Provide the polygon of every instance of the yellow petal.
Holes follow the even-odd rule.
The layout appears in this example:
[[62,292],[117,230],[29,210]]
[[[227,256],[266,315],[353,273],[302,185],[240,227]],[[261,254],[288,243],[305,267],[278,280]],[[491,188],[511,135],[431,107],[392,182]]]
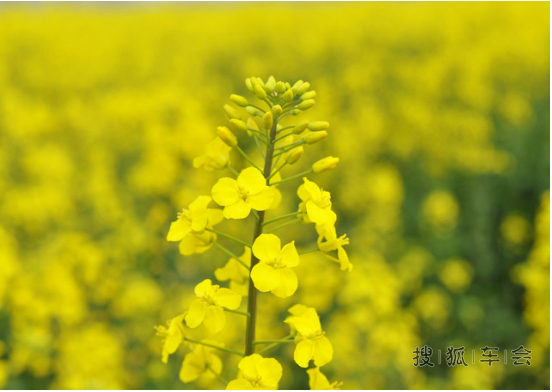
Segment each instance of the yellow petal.
[[208,221],[208,225],[212,226],[216,225],[222,221],[224,217],[223,214],[222,210],[216,209],[209,209],[207,213]]
[[171,223],[171,225],[167,237],[167,241],[179,241],[183,239],[191,230],[190,222],[186,218],[181,218]]
[[284,246],[281,251],[280,255],[282,258],[283,264],[287,266],[288,267],[295,267],[299,265],[300,258],[299,257],[298,253],[294,244],[294,240]]
[[257,366],[257,368],[263,387],[271,389],[277,389],[277,386],[282,376],[282,367],[276,359],[272,358],[263,358]]
[[191,224],[191,230],[195,231],[196,232],[200,232],[204,230],[208,222],[208,218],[207,211],[204,212],[204,213],[198,216],[193,218]]
[[238,367],[244,374],[248,378],[254,379],[259,376],[257,369],[257,365],[262,361],[263,357],[258,354],[252,354],[252,355],[245,357],[239,362]]
[[222,306],[228,309],[235,310],[240,306],[242,298],[239,294],[229,289],[225,288],[220,288],[216,293],[213,298],[213,299],[217,305]]
[[188,383],[193,381],[200,377],[205,371],[205,363],[200,355],[194,352],[186,354],[179,375],[180,380],[185,383]]
[[205,279],[205,280],[195,286],[194,291],[195,295],[199,297],[203,297],[211,289],[212,285],[212,281],[209,279]]
[[328,390],[332,388],[326,376],[322,373],[318,367],[307,370],[309,378],[309,386],[311,390]]
[[208,205],[211,201],[212,200],[210,196],[198,196],[189,206],[189,210],[191,214],[200,213],[206,210]]
[[270,208],[273,203],[275,195],[273,187],[266,187],[257,193],[247,195],[247,201],[252,207],[254,209],[258,211],[264,211]]
[[280,285],[270,291],[278,297],[282,298],[286,298],[294,294],[297,289],[298,285],[298,281],[295,273],[292,269],[286,268],[277,270],[280,272]]
[[253,390],[255,389],[252,385],[251,383],[244,379],[239,379],[231,381],[228,385],[227,384],[226,390]]
[[263,292],[267,292],[273,290],[278,287],[281,283],[281,275],[279,271],[268,265],[261,262],[255,265],[251,271],[251,278],[253,281],[255,286],[259,291]]
[[333,354],[333,348],[328,338],[324,337],[317,339],[314,343],[314,362],[316,366],[322,366],[328,363],[332,360]]
[[226,323],[226,319],[225,314],[222,308],[218,306],[208,306],[205,314],[204,325],[210,333],[215,334],[221,331],[224,327]]
[[230,219],[242,219],[246,218],[249,214],[251,210],[251,205],[247,203],[242,199],[238,199],[234,204],[229,205],[225,207],[223,213],[225,218]]
[[252,247],[253,254],[260,260],[267,261],[271,261],[279,256],[280,251],[281,247],[281,241],[276,235],[272,234],[261,234],[255,241]]
[[312,201],[308,201],[306,204],[307,213],[310,220],[315,223],[319,225],[334,224],[336,220],[336,214],[329,208],[323,209],[316,204]]
[[320,199],[321,195],[321,190],[319,186],[315,183],[311,181],[310,181],[306,178],[304,178],[304,190],[305,192],[308,196],[306,200],[311,199],[316,199],[314,200]]
[[296,347],[294,353],[294,359],[297,364],[303,368],[307,368],[310,360],[313,356],[314,352],[314,345],[312,341],[308,339],[306,339],[299,342]]
[[221,206],[225,206],[233,204],[239,200],[239,192],[238,183],[234,180],[225,176],[224,178],[219,179],[217,183],[213,187],[211,192],[214,201]]
[[186,324],[190,328],[195,328],[201,324],[204,320],[206,312],[207,304],[202,301],[203,300],[198,299],[194,299],[185,317]]
[[237,179],[237,183],[245,189],[252,193],[257,193],[266,187],[266,180],[261,172],[255,168],[250,167],[243,170],[239,175]]
[[273,190],[273,194],[274,194],[273,200],[269,208],[268,209],[270,210],[275,209],[280,205],[282,198],[282,194],[280,190],[275,186],[272,186],[271,189]]
[[343,248],[344,247],[339,247],[338,250],[338,258],[341,264],[341,270],[350,272],[351,271],[353,267],[349,260],[348,256],[346,252]]

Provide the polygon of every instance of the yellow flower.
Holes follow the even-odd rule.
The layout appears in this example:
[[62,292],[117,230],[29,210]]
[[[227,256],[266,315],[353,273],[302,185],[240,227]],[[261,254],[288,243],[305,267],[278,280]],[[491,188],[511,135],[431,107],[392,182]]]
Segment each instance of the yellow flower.
[[330,384],[326,376],[321,372],[319,367],[318,367],[307,370],[309,378],[309,386],[311,390],[339,390],[342,383],[334,382]]
[[[348,256],[343,247],[345,245],[349,245],[349,240],[345,234],[337,238],[335,226],[331,225],[323,225],[321,226],[317,226],[317,230],[319,235],[317,242],[319,248],[327,257],[336,262],[340,263],[341,267],[341,270],[350,272],[353,267],[349,260]],[[338,258],[332,257],[326,253],[334,250],[337,250]]]
[[239,363],[240,372],[237,379],[230,382],[226,389],[229,390],[253,390],[258,389],[273,390],[278,389],[278,384],[282,376],[282,367],[276,359],[272,358],[264,358],[258,354],[253,354],[242,359]]
[[[192,352],[188,353],[185,357],[179,375],[180,380],[185,383],[191,382],[202,376],[208,379],[215,377],[215,373],[220,374],[222,370],[222,363],[219,357],[212,353],[213,349],[204,345],[197,344]],[[221,347],[221,343],[212,342],[204,339],[203,342],[215,344]]]
[[178,214],[178,219],[171,223],[170,229],[167,237],[167,241],[180,241],[187,236],[190,232],[201,233],[208,226],[212,226],[220,222],[223,218],[221,210],[207,208],[208,205],[212,200],[210,196],[199,196],[189,205],[189,209],[183,209],[181,213]]
[[257,169],[250,167],[242,171],[236,180],[226,177],[219,180],[212,188],[212,197],[218,204],[224,207],[224,216],[228,219],[242,219],[247,217],[252,209],[259,211],[267,210],[272,205],[274,197],[274,193],[273,189],[266,185],[266,179]]
[[224,326],[226,322],[226,318],[224,308],[232,310],[237,309],[240,305],[242,297],[237,293],[229,289],[222,288],[218,285],[212,285],[211,279],[206,279],[195,287],[194,291],[196,296],[191,305],[185,317],[186,324],[191,328],[195,328],[203,323],[210,333],[218,333]]
[[296,273],[291,269],[299,265],[299,257],[293,241],[281,248],[281,244],[280,240],[276,235],[270,234],[261,234],[255,241],[252,247],[253,254],[259,259],[259,263],[255,265],[251,271],[251,277],[257,289],[262,292],[266,292],[270,291],[275,295],[282,298],[288,297],[294,294],[297,288],[298,283]]
[[181,254],[187,256],[193,254],[200,254],[208,250],[217,239],[216,235],[211,232],[205,231],[202,233],[194,233],[192,232],[188,235],[181,241],[179,245],[179,249]]
[[298,195],[302,201],[299,206],[299,210],[303,213],[302,218],[305,223],[310,223],[312,222],[318,225],[323,225],[327,224],[332,225],[336,222],[336,214],[331,209],[332,206],[330,193],[321,189],[318,185],[304,177],[304,183],[298,189]]
[[[224,267],[216,269],[214,273],[217,280],[222,281],[230,280],[230,288],[243,296],[246,296],[248,291],[249,271],[237,260],[235,258],[231,258]],[[251,258],[251,249],[248,247],[244,247],[244,252],[240,257],[240,259],[249,266]]]
[[155,327],[156,331],[156,335],[163,338],[162,359],[162,363],[167,363],[169,355],[174,353],[177,349],[183,340],[185,336],[185,332],[183,324],[183,319],[185,315],[183,314],[174,318],[168,323],[169,327],[167,328],[164,326],[159,326]]
[[333,356],[333,348],[329,340],[324,336],[325,334],[321,327],[318,314],[314,308],[304,306],[297,304],[288,310],[292,315],[286,318],[285,322],[289,324],[297,333],[295,340],[297,344],[294,353],[295,362],[302,367],[307,368],[311,359],[314,359],[315,366],[322,366],[330,362]]
[[206,147],[204,155],[197,157],[193,160],[193,164],[194,168],[202,168],[208,171],[212,171],[216,169],[220,170],[225,168],[230,162],[229,153],[231,148],[218,137],[216,139],[209,143]]

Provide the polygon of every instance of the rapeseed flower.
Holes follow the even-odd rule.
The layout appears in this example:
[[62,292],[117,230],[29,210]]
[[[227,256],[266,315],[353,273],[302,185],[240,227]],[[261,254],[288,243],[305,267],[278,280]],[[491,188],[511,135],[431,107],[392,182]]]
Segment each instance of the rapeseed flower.
[[278,384],[282,376],[282,367],[276,359],[272,358],[264,358],[258,354],[253,354],[244,358],[239,362],[238,367],[240,371],[237,379],[230,382],[227,386],[226,390],[273,390],[278,389]]
[[219,170],[224,169],[230,162],[229,151],[230,153],[231,148],[218,137],[207,145],[205,150],[205,154],[195,158],[193,161],[194,168],[202,168],[208,171]]
[[[230,258],[224,267],[216,269],[214,273],[217,280],[222,282],[230,280],[230,289],[238,293],[243,296],[247,296],[247,286],[249,279],[249,272],[236,258]],[[238,258],[248,265],[250,265],[251,257],[251,249],[248,247],[244,247],[244,253]]]
[[257,169],[250,167],[242,171],[236,180],[226,177],[220,179],[212,188],[212,197],[218,204],[224,207],[223,213],[225,218],[230,219],[245,219],[250,213],[251,209],[262,211],[269,209],[273,203],[274,197],[274,190],[270,187],[266,185],[266,180],[262,174]]
[[338,382],[334,382],[330,384],[326,376],[321,372],[319,367],[308,369],[307,371],[309,378],[309,386],[311,390],[339,390],[342,383]]
[[304,177],[304,183],[298,189],[297,193],[302,201],[299,206],[299,211],[303,212],[302,217],[303,222],[308,223],[314,223],[318,225],[333,225],[336,220],[336,214],[331,209],[332,206],[330,193],[321,189],[317,184]]
[[251,277],[257,289],[262,292],[266,292],[270,291],[275,295],[282,298],[288,297],[294,294],[297,288],[298,284],[297,276],[292,268],[299,265],[299,256],[295,247],[294,241],[287,244],[282,248],[280,239],[275,234],[261,234],[255,241],[252,247],[253,254],[259,259],[259,263],[255,265],[251,271]]
[[155,327],[156,331],[156,335],[163,338],[162,359],[162,363],[167,363],[169,355],[174,353],[178,348],[184,339],[185,335],[185,331],[183,321],[185,314],[183,314],[172,319],[168,324],[168,328],[164,326],[159,326]]
[[[340,263],[341,267],[341,270],[350,272],[353,267],[349,260],[348,256],[343,247],[345,245],[349,245],[349,240],[345,234],[339,237],[336,234],[336,230],[334,225],[322,225],[317,227],[317,229],[319,236],[317,243],[320,251],[324,253],[328,257],[334,261]],[[334,250],[337,250],[337,259],[326,253]]]
[[289,324],[296,333],[295,343],[297,344],[294,353],[295,362],[302,367],[307,368],[311,359],[313,359],[316,366],[320,367],[330,362],[333,356],[333,348],[321,327],[319,317],[315,309],[298,304],[289,309],[290,315],[283,321]]
[[186,324],[191,328],[195,328],[203,323],[210,333],[214,334],[219,332],[226,325],[226,318],[224,308],[232,310],[237,309],[240,305],[242,297],[238,293],[226,288],[222,288],[218,285],[212,285],[211,279],[207,279],[197,285],[194,290],[196,297],[193,301],[185,317]]
[[181,213],[178,214],[178,218],[176,221],[172,222],[167,237],[167,241],[180,241],[186,237],[191,232],[198,233],[202,233],[207,226],[212,226],[220,222],[223,218],[221,210],[207,208],[208,205],[212,200],[210,196],[199,196],[190,204],[188,209],[183,209]]
[[[185,383],[191,382],[199,378],[199,377],[212,378],[221,373],[222,369],[222,363],[219,357],[213,353],[213,348],[203,345],[197,344],[192,351],[185,356],[179,375],[180,380]],[[215,344],[214,342],[204,340],[203,342]],[[220,343],[216,343],[216,344],[220,347]]]

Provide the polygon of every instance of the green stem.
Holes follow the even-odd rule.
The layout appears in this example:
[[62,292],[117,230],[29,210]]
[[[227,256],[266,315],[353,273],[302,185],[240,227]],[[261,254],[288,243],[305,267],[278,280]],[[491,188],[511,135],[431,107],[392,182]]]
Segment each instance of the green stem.
[[260,154],[263,158],[264,160],[265,156],[263,152],[260,144],[259,141],[258,137],[254,134],[253,137],[255,141],[255,143]]
[[299,141],[292,144],[280,147],[280,148],[284,150],[277,152],[279,153],[275,154],[275,157],[278,157],[292,150],[296,147],[302,145],[306,143],[303,139]]
[[280,184],[284,182],[298,178],[304,176],[313,172],[313,170],[312,168],[306,171],[281,180],[274,183],[269,184],[271,185],[275,185]]
[[239,173],[231,166],[227,164],[226,166],[236,177],[239,176]]
[[[258,353],[260,354],[280,345],[282,343],[275,343],[271,344],[262,349],[257,352]],[[292,335],[289,335],[284,338],[284,339],[288,339],[292,337]]]
[[219,243],[215,241],[214,244],[217,247],[231,257],[235,259],[248,270],[249,270],[249,266],[236,255],[232,252]]
[[292,213],[286,214],[281,216],[267,221],[263,223],[263,226],[265,226],[271,223],[276,222],[280,220],[285,219],[289,217],[292,217],[303,213],[301,211],[297,211]]
[[236,145],[236,147],[235,147],[242,156],[254,167],[258,170],[262,172],[262,171],[250,158],[240,147]]
[[206,366],[206,368],[214,374],[218,380],[222,382],[224,385],[228,385],[229,383],[230,382],[223,377],[223,376],[218,373],[207,363]]
[[277,340],[264,340],[256,341],[252,344],[256,345],[261,344],[282,343],[292,343],[295,341],[292,339],[281,339]]
[[246,242],[235,237],[219,231],[214,229],[207,228],[204,230],[211,232],[216,233],[214,234],[220,235],[250,248],[252,247],[252,245]]
[[321,250],[317,248],[315,249],[314,249],[307,251],[300,252],[297,254],[302,255],[303,255],[319,251]]
[[272,233],[277,230],[290,225],[300,222],[300,219],[296,219],[282,224],[273,228],[266,233]]
[[273,176],[274,176],[285,166],[286,166],[287,163],[285,161],[279,168],[272,172],[272,173],[268,179],[270,180]]
[[230,349],[218,346],[208,343],[199,341],[186,337],[183,339],[191,343],[198,344],[217,349],[226,352],[234,354],[242,357],[245,355],[244,354],[235,350]]
[[250,317],[250,315],[249,313],[236,310],[226,309],[228,308],[222,308],[226,311],[232,313],[238,314],[246,317]]
[[286,134],[282,136],[281,136],[276,139],[275,139],[274,143],[275,143],[283,139],[284,139],[289,136],[294,134],[295,133],[291,132]]

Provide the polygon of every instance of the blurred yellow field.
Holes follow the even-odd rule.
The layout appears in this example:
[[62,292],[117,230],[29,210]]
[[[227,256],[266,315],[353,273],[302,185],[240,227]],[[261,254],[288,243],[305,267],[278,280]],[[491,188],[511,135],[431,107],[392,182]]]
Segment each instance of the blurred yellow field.
[[[340,157],[336,168],[307,177],[331,194],[338,236],[346,233],[350,242],[345,248],[353,268],[332,261],[319,252],[307,253],[318,238],[312,226],[291,225],[277,232],[284,246],[294,240],[302,261],[294,270],[299,282],[297,292],[284,298],[265,292],[258,296],[257,339],[270,340],[289,335],[288,309],[297,304],[315,308],[333,349],[333,359],[320,370],[344,389],[550,389],[550,182],[550,58],[549,3],[333,3],[3,4],[0,9],[0,388],[14,389],[225,389],[224,380],[235,380],[240,357],[220,351],[220,378],[208,372],[184,384],[179,375],[186,354],[204,355],[203,346],[182,342],[164,365],[161,340],[153,329],[186,312],[195,301],[194,287],[206,279],[244,295],[247,291],[247,273],[241,287],[236,277],[231,284],[220,277],[230,256],[217,246],[185,257],[177,242],[166,241],[172,221],[200,195],[209,195],[219,178],[232,176],[232,172],[193,168],[217,134],[217,126],[230,126],[223,105],[247,113],[228,98],[234,93],[255,100],[244,81],[253,76],[283,82],[308,81],[317,105],[287,120],[290,127],[303,120],[330,122],[325,140],[306,146],[298,162],[278,172],[281,180],[310,169],[312,163],[328,156]],[[246,319],[227,312],[225,328],[215,334],[203,325],[194,329],[189,338],[215,340],[243,353]],[[281,344],[269,352],[284,368],[279,389],[309,389],[309,374],[294,362],[294,344]],[[282,198],[270,218],[296,211],[303,198],[297,195],[301,177],[277,186]],[[216,229],[250,241],[255,223],[252,212],[247,220],[223,219]],[[449,366],[444,358],[449,347],[465,347],[466,365]],[[254,139],[242,132],[238,144],[262,165]],[[432,347],[432,366],[415,366],[415,349]],[[531,351],[530,365],[515,366],[512,351],[522,346]],[[228,158],[238,171],[250,165],[234,147]],[[496,347],[499,363],[481,363],[485,347]],[[249,250],[238,244],[225,242],[237,256]],[[234,310],[246,311],[246,296]]]

